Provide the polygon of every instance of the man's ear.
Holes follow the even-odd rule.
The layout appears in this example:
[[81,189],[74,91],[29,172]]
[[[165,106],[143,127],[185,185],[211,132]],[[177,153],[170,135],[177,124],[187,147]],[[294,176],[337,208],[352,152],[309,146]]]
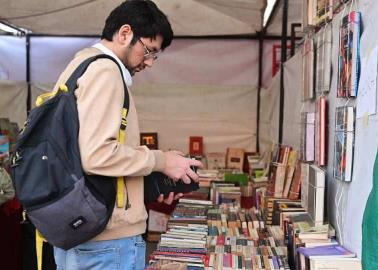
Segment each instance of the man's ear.
[[117,38],[119,43],[122,45],[124,45],[128,46],[130,43],[133,37],[133,32],[130,25],[126,24],[124,25],[122,25],[118,32]]

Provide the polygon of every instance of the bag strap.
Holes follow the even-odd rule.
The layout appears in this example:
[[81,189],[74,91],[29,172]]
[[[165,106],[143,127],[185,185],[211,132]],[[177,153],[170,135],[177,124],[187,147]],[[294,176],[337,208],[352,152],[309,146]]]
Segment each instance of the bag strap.
[[[122,80],[124,87],[124,101],[123,108],[127,110],[128,112],[130,102],[128,90],[122,74],[122,69],[117,60],[110,56],[105,54],[101,54],[94,56],[87,59],[80,64],[71,75],[68,79],[65,85],[66,85],[68,92],[74,92],[77,88],[77,81],[85,72],[90,64],[95,61],[99,59],[107,59],[111,60],[116,64],[120,71],[121,72]],[[121,128],[123,128],[123,126],[121,123]],[[127,112],[126,115],[127,117]],[[125,126],[124,129],[126,128]]]

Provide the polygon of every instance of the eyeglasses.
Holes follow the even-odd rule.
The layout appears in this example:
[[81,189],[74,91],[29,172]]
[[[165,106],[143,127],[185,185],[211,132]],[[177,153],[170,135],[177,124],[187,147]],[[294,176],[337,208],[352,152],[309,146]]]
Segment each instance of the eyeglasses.
[[145,53],[143,56],[145,61],[146,60],[153,58],[151,59],[156,60],[157,60],[158,56],[159,55],[161,51],[160,50],[158,51],[152,51],[147,48],[147,47],[139,37],[138,40],[142,45],[144,47]]

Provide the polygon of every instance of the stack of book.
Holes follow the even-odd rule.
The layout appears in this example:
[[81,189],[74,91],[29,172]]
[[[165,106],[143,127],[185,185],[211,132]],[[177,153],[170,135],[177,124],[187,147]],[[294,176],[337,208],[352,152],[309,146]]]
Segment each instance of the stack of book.
[[335,245],[331,245],[312,247],[299,247],[298,252],[297,269],[309,270],[332,269],[340,270],[347,269],[359,270],[362,269],[360,260],[356,258],[356,254],[351,252],[340,245],[336,244]]
[[299,181],[295,181],[295,172],[297,167],[298,157],[298,152],[290,146],[286,145],[276,145],[273,155],[272,160],[269,167],[267,191],[267,195],[274,197],[278,197],[287,198],[290,196],[290,191],[298,190]]
[[198,168],[197,173],[199,177],[199,183],[200,187],[209,187],[211,186],[211,182],[216,181],[223,181],[223,179],[219,179],[219,170],[215,169],[209,170],[211,169],[199,169]]
[[283,240],[283,231],[278,227],[267,227],[261,217],[260,211],[254,208],[246,209],[228,205],[224,205],[217,208],[209,209],[208,214],[209,236],[207,240],[208,258],[208,262],[205,269],[289,269],[287,258],[287,250]]
[[265,197],[265,203],[262,208],[263,217],[267,225],[278,225],[282,224],[284,218],[291,213],[296,212],[305,212],[305,210],[302,206],[300,200],[292,200],[281,198],[269,197]]
[[153,263],[158,260],[165,260],[169,261],[182,262],[189,266],[203,268],[207,252],[206,245],[208,230],[206,225],[186,223],[188,224],[176,225],[168,224],[168,228],[167,232],[161,235],[161,240],[157,250],[153,252],[150,258],[150,263]]
[[184,194],[183,198],[190,199],[207,200],[208,200],[209,196],[210,188],[208,187],[200,187],[198,190],[190,192],[191,193],[184,193]]
[[258,230],[265,228],[265,224],[261,216],[260,211],[256,210],[256,208],[246,209],[240,209],[237,207],[225,207],[223,206],[219,208],[213,208],[208,210],[208,217],[207,217],[209,229],[209,235],[215,236],[215,235],[238,236],[243,235],[257,241],[259,238],[258,234]]
[[230,183],[214,182],[211,184],[210,195],[210,200],[216,205],[224,203],[239,203],[240,205],[241,199],[241,188],[235,185],[237,184],[233,183]]
[[[161,261],[183,263],[188,267],[193,267],[190,269],[203,269],[207,251],[206,243],[208,234],[207,217],[207,213],[212,204],[210,201],[189,199],[180,199],[180,200],[168,221],[167,226],[167,232],[162,234],[157,250],[152,253],[150,257],[150,265]],[[152,266],[148,269],[154,269]]]
[[247,168],[246,172],[248,172],[251,179],[262,177],[266,168],[266,163],[262,156],[261,156],[257,154],[250,155],[247,155],[246,158],[245,167],[247,164]]
[[[288,249],[288,257],[290,266],[294,269],[296,267],[302,267],[296,269],[306,269],[311,270],[319,268],[310,267],[310,262],[309,258],[305,259],[307,252],[314,248],[325,251],[326,250],[343,249],[335,239],[335,230],[331,225],[327,224],[315,225],[312,220],[312,219],[308,213],[303,213],[288,218],[284,223],[283,228]],[[325,252],[322,259],[326,259],[326,255],[331,257],[335,255],[331,252],[327,253]],[[361,269],[359,268],[336,268],[331,269]],[[349,254],[353,257],[356,255]]]
[[186,199],[180,199],[180,200],[172,214],[167,224],[177,224],[175,223],[182,224],[180,223],[188,224],[192,223],[197,224],[207,224],[207,213],[208,209],[213,204],[209,201],[204,200]]
[[[224,204],[217,206],[212,206],[207,202],[199,202],[184,200],[180,200],[167,225],[167,232],[161,235],[161,239],[157,249],[150,257],[150,264],[174,263],[183,265],[188,269],[273,269],[289,269],[286,246],[284,246],[284,234],[280,226],[266,226],[261,217],[260,211],[255,208],[247,209],[240,208],[239,204]],[[154,269],[152,265],[149,269]]]

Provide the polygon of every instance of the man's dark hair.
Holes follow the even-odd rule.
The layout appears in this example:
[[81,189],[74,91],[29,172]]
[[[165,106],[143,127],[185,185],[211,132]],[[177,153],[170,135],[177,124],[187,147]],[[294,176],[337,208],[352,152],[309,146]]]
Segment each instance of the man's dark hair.
[[114,34],[124,25],[128,24],[130,25],[134,34],[134,43],[137,37],[152,38],[156,38],[157,34],[163,36],[162,50],[163,50],[170,45],[173,38],[173,32],[170,24],[166,16],[156,5],[156,4],[149,0],[127,0],[113,10],[106,20],[101,39],[105,39],[112,42]]

